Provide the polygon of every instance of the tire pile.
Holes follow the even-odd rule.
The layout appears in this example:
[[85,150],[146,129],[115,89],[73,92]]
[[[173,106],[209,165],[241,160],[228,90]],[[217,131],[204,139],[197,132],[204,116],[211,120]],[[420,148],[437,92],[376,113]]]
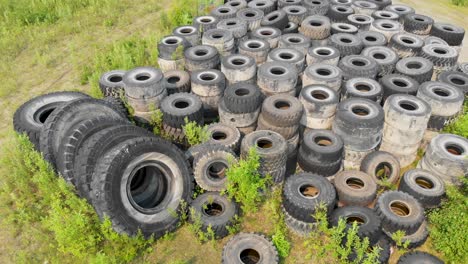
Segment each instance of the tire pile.
[[[437,22],[405,5],[393,5],[391,0],[354,1],[350,0],[233,0],[211,10],[211,14],[194,18],[193,24],[179,27],[158,43],[160,69],[142,66],[128,71],[117,70],[102,74],[99,84],[105,97],[102,101],[77,92],[61,92],[42,95],[23,104],[14,114],[15,131],[27,134],[36,147],[64,179],[75,186],[78,194],[92,204],[100,217],[108,216],[117,232],[135,235],[140,229],[145,236],[153,235],[157,238],[176,229],[179,220],[176,214],[183,208],[182,201],[187,201],[200,217],[204,230],[211,226],[217,238],[228,236],[227,226],[241,213],[237,204],[219,193],[226,187],[226,171],[233,160],[246,158],[251,148],[255,148],[260,157],[259,171],[262,176],[271,175],[275,185],[283,187],[283,209],[287,226],[301,237],[314,231],[316,206],[322,203],[326,206],[331,225],[336,225],[341,218],[348,224],[359,222],[359,237],[369,237],[372,247],[381,246],[380,263],[388,262],[393,243],[388,236],[398,230],[404,230],[411,249],[420,246],[428,237],[425,209],[439,207],[445,193],[445,184],[460,184],[459,178],[468,175],[468,139],[449,134],[439,134],[442,128],[461,114],[468,89],[468,63],[457,63],[465,31],[462,27]],[[269,239],[260,234],[239,233],[230,239],[222,253],[223,263],[279,263],[278,253]],[[175,142],[171,143],[130,122],[121,94],[125,96],[137,124],[146,126],[157,109],[163,113],[163,129]],[[208,142],[188,148],[183,128],[186,120],[208,125],[210,138]],[[401,256],[399,263],[414,263],[414,259],[424,259],[431,263],[442,263],[436,258],[420,251]],[[401,169],[415,163],[419,148],[428,148],[415,169],[408,170],[400,177]],[[195,185],[206,191],[192,201]],[[378,192],[389,184],[397,185],[399,190]]]

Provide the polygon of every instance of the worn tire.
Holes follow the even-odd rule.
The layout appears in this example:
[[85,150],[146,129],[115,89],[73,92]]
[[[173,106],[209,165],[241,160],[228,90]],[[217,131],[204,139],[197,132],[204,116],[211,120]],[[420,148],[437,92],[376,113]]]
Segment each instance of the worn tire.
[[216,26],[219,20],[213,16],[200,16],[193,18],[192,23],[198,30],[201,33],[203,33],[211,29],[217,28],[216,27]]
[[359,55],[350,55],[341,59],[338,65],[342,71],[344,80],[348,80],[355,77],[364,77],[372,79],[376,78],[379,68],[377,62],[373,58],[365,56]]
[[408,57],[404,58],[397,62],[395,69],[395,73],[397,73],[408,76],[416,80],[417,82],[421,83],[432,80],[434,64],[429,60],[425,58],[419,57]]
[[214,233],[216,239],[223,238],[229,234],[228,227],[235,223],[235,217],[240,214],[239,206],[234,201],[229,199],[225,196],[217,192],[206,192],[201,194],[191,203],[190,207],[194,209],[194,213],[197,220],[193,219],[191,221],[200,221],[202,231],[207,232],[209,227]]
[[361,54],[364,56],[370,57],[374,59],[378,65],[379,68],[378,73],[378,77],[384,77],[393,73],[396,64],[399,60],[398,54],[393,50],[391,48],[379,46],[371,46],[373,47],[368,47],[363,50]]
[[363,159],[361,163],[360,170],[366,173],[372,177],[377,184],[381,183],[382,178],[391,183],[396,184],[400,177],[400,167],[399,160],[394,156],[390,153],[383,151],[376,151],[369,154]]
[[335,92],[340,93],[341,88],[342,84],[343,74],[342,70],[337,66],[330,65],[328,64],[316,63],[308,66],[305,70],[302,77],[302,83],[303,87],[311,85],[324,85],[334,90]]
[[203,124],[203,108],[201,100],[197,96],[193,94],[185,93],[177,93],[169,96],[164,99],[161,104],[161,111],[163,114],[163,123],[176,128],[182,128],[183,125],[185,125],[185,118],[187,118],[189,122],[193,121],[199,124]]
[[400,264],[413,264],[417,263],[434,264],[444,264],[444,261],[443,261],[437,257],[425,252],[417,251],[413,251],[404,254],[400,257],[397,263]]
[[399,191],[386,191],[378,198],[375,206],[375,210],[382,220],[382,229],[387,232],[393,233],[399,230],[405,231],[407,234],[411,234],[417,231],[423,222],[424,220],[424,210],[417,200],[410,195]]
[[360,54],[363,48],[363,45],[361,39],[354,35],[347,33],[336,33],[338,34],[333,34],[329,39],[329,45],[335,48],[340,51],[340,53],[341,57],[345,57],[349,55],[355,55]]
[[239,131],[236,127],[230,125],[219,123],[214,123],[209,125],[207,129],[208,135],[209,133],[210,138],[208,142],[215,144],[219,144],[231,149],[232,151],[236,152],[239,150],[241,139],[241,135]]
[[466,95],[467,97],[468,93],[468,74],[463,73],[454,71],[448,71],[440,74],[437,79],[438,81],[446,83],[456,87]]
[[430,33],[433,36],[439,37],[440,38],[447,42],[450,46],[458,46],[462,44],[465,34],[465,29],[461,27],[449,24],[439,23],[434,23],[432,29]]
[[247,55],[255,59],[255,60],[258,66],[259,65],[263,63],[267,60],[268,54],[270,50],[270,44],[266,40],[258,39],[250,39],[243,41],[241,41],[238,47],[239,51],[239,54],[246,55]]
[[435,20],[430,17],[424,15],[418,14],[408,14],[403,18],[404,22],[403,23],[404,29],[406,32],[418,35],[429,35],[429,32],[430,33]]
[[99,87],[104,97],[111,96],[116,97],[118,98],[124,94],[124,90],[123,77],[125,75],[126,71],[122,70],[113,70],[102,74],[99,80]]
[[281,10],[277,10],[271,12],[264,16],[261,22],[261,26],[269,27],[273,27],[277,28],[282,31],[283,30],[284,30],[288,23],[289,22],[288,17],[285,11]]
[[387,37],[383,34],[379,32],[371,31],[360,31],[362,32],[358,32],[357,36],[361,39],[364,48],[369,47],[379,46],[380,47],[386,46],[388,42]]
[[445,194],[445,189],[443,181],[437,176],[428,171],[423,170],[419,169],[414,169],[406,172],[403,176],[400,182],[399,189],[400,191],[405,192],[411,195],[419,201],[424,208],[432,208],[440,206],[441,201]]
[[163,73],[158,69],[150,67],[138,67],[131,70],[127,71],[123,77],[123,82],[125,90],[126,95],[130,97],[138,99],[143,98],[155,97],[166,91],[163,80]]
[[247,22],[249,31],[253,31],[258,28],[260,27],[261,20],[262,20],[265,14],[263,11],[255,8],[244,8],[246,9],[239,10],[237,13],[237,18],[238,18]]
[[377,186],[376,182],[372,178],[372,177],[365,173],[360,171],[354,171],[342,171],[336,175],[333,181],[337,192],[338,198],[340,202],[346,205],[352,205],[367,206],[375,200],[377,192]]
[[298,125],[301,117],[303,113],[303,108],[301,102],[296,98],[291,96],[277,95],[272,96],[268,97],[263,101],[261,114],[265,121],[275,126],[284,127],[293,126]]
[[389,42],[389,47],[393,49],[397,53],[400,58],[405,58],[409,57],[418,56],[422,49],[424,45],[424,41],[420,38],[418,36],[406,33],[400,33],[393,35]]
[[229,167],[231,161],[236,161],[237,159],[233,151],[225,146],[219,145],[213,145],[213,147],[209,148],[195,156],[193,163],[193,168],[195,180],[198,186],[200,186],[203,190],[212,191],[221,191],[226,189],[227,180],[226,171]]
[[329,64],[330,65],[337,66],[340,58],[340,52],[336,48],[325,46],[318,46],[314,47],[308,48],[306,60],[309,66],[315,63]]
[[263,94],[268,95],[279,93],[288,93],[292,91],[295,93],[295,89],[297,82],[297,78],[298,74],[296,69],[292,67],[291,68],[289,63],[273,61],[275,62],[267,62],[263,64],[258,68],[257,77],[257,84]]
[[329,18],[324,16],[317,15],[313,15],[307,17],[303,20],[299,29],[300,33],[309,38],[315,40],[323,40],[329,37],[331,32],[331,22]]
[[257,263],[279,264],[279,256],[277,250],[271,241],[261,234],[249,233],[239,233],[231,238],[226,244],[223,249],[222,256],[222,264]]
[[220,56],[218,51],[215,47],[207,45],[199,45],[187,49],[184,53],[186,69],[190,72],[198,70],[215,69],[219,67],[220,61]]
[[227,87],[224,94],[223,100],[227,109],[233,113],[248,113],[253,112],[260,108],[261,105],[262,97],[258,86],[251,84],[238,83]]
[[371,209],[366,207],[356,206],[347,206],[338,208],[333,211],[330,216],[330,226],[338,226],[339,220],[342,219],[344,220],[348,229],[352,226],[353,222],[358,222],[358,230],[357,234],[361,239],[368,238],[371,245],[377,243],[380,238],[382,234],[381,229],[381,221],[378,215]]
[[380,83],[383,87],[384,93],[383,101],[387,100],[388,97],[395,94],[403,94],[416,95],[419,87],[419,83],[414,79],[408,76],[403,75],[399,74],[390,74],[384,76],[380,79]]
[[188,72],[179,70],[175,70],[171,71],[168,71],[164,73],[164,84],[166,88],[168,96],[175,93],[179,93],[183,92],[188,93],[191,91],[191,87],[190,76]]
[[[178,217],[174,217],[171,212],[179,213],[182,200],[190,202],[193,189],[192,180],[192,174],[188,164],[182,152],[168,142],[159,138],[149,137],[141,137],[124,141],[108,151],[98,163],[93,176],[91,200],[100,218],[108,217],[112,223],[113,229],[120,233],[124,233],[133,236],[140,232],[146,237],[154,236],[158,238],[169,232],[175,230],[179,221]],[[150,181],[155,180],[163,184],[155,186],[156,189],[151,188],[151,184],[147,185],[148,177],[147,173],[151,177]],[[143,177],[142,180],[134,182],[135,177]],[[148,187],[139,193],[141,185]],[[175,191],[167,193],[167,189]],[[133,182],[137,186],[130,186]],[[161,197],[161,192],[166,194]]]
[[383,89],[381,85],[376,81],[372,79],[367,78],[363,78],[357,77],[359,78],[353,78],[349,80],[344,84],[342,94],[341,100],[345,100],[348,98],[354,97],[368,99],[376,102],[380,104],[383,96]]

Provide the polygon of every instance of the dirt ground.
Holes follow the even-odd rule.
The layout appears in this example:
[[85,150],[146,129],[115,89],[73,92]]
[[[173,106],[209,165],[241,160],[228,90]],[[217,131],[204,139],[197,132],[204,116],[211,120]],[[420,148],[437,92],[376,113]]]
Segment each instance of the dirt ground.
[[[17,107],[32,97],[45,93],[62,90],[74,90],[89,91],[90,85],[80,85],[81,66],[90,61],[106,46],[124,37],[131,35],[140,36],[154,33],[158,29],[153,26],[158,20],[159,8],[166,6],[171,0],[149,1],[142,2],[152,2],[151,10],[142,11],[144,4],[135,5],[129,8],[122,13],[123,20],[118,27],[109,28],[102,25],[96,25],[91,28],[82,30],[78,33],[69,33],[58,36],[53,26],[43,34],[51,34],[51,40],[47,45],[26,47],[13,61],[10,74],[15,81],[11,88],[14,92],[0,98],[0,120],[0,144],[8,137],[12,127],[12,116]],[[195,236],[185,227],[178,231],[172,240],[162,240],[156,243],[153,253],[143,256],[134,262],[167,263],[173,263],[177,260],[188,260],[188,263],[203,263],[208,264],[220,262],[220,252],[227,239],[220,240],[213,244],[209,243],[202,245],[195,241]],[[396,2],[410,5],[416,9],[418,13],[430,15],[437,21],[444,21],[468,28],[468,7],[462,8],[450,5],[448,0],[401,0]],[[7,227],[3,226],[0,230],[0,259],[4,264],[9,262],[8,254],[16,249],[16,239]],[[257,214],[245,216],[244,231],[269,232],[271,226],[261,211]],[[299,238],[293,236],[294,243],[290,258],[286,259],[286,263],[306,263],[302,256],[306,252]],[[466,40],[460,56],[460,61],[468,61],[468,40]],[[393,257],[391,262],[395,263],[397,259]],[[154,3],[158,3],[158,9]]]

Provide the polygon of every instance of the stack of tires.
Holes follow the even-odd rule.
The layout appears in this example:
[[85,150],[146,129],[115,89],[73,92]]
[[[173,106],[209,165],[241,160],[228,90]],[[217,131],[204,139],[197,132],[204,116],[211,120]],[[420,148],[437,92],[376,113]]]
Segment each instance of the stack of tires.
[[126,72],[122,80],[125,90],[126,99],[134,111],[133,115],[144,122],[150,122],[152,116],[156,110],[160,108],[162,101],[167,95],[166,85],[164,83],[164,77],[161,71],[157,69],[149,67],[139,67]]
[[[218,239],[228,234],[227,228],[240,212],[238,204],[222,195],[227,183],[226,173],[234,161],[245,159],[254,148],[260,158],[259,171],[262,177],[271,176],[275,187],[283,190],[283,210],[286,223],[294,232],[303,235],[313,231],[318,204],[326,208],[332,226],[344,219],[348,227],[354,222],[360,222],[359,236],[369,238],[371,245],[383,248],[379,262],[388,262],[391,244],[388,235],[402,229],[412,248],[421,245],[428,235],[423,209],[438,206],[444,193],[444,184],[460,184],[459,177],[468,174],[468,144],[466,139],[450,134],[437,134],[462,112],[468,89],[468,63],[459,62],[459,51],[465,32],[464,28],[437,22],[405,5],[393,5],[392,1],[312,0],[233,0],[211,10],[210,14],[193,18],[192,25],[179,26],[157,43],[159,68],[140,67],[126,71],[117,70],[104,73],[99,82],[105,100],[93,99],[82,93],[68,92],[53,93],[34,98],[19,108],[14,117],[14,130],[27,134],[36,147],[61,175],[77,188],[78,194],[91,202],[100,216],[109,216],[116,231],[133,235],[140,227],[144,235],[157,237],[176,228],[178,220],[168,212],[179,212],[182,199],[191,204],[205,231],[211,226]],[[253,262],[278,263],[278,254],[270,241],[262,235],[241,233],[230,240],[223,251],[224,263]],[[207,127],[208,141],[191,147],[183,128],[187,121]],[[158,138],[147,130],[131,124],[127,116],[148,128],[160,119],[159,110],[162,114],[162,127],[169,140]],[[418,168],[414,169],[418,151],[424,151],[423,138],[430,142]],[[192,201],[194,187],[205,191]],[[384,191],[390,185],[398,185],[398,191]],[[402,262],[412,257],[403,256]]]

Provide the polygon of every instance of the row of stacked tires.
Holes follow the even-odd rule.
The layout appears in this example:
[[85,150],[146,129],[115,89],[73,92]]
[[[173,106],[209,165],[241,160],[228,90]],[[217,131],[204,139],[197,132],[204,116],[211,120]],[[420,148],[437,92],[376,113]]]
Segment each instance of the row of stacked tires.
[[[232,0],[212,10],[210,14],[193,18],[193,24],[179,27],[158,43],[158,68],[140,67],[126,71],[116,70],[103,74],[99,82],[105,100],[93,99],[82,93],[62,92],[39,96],[23,104],[14,115],[14,130],[26,134],[61,176],[76,187],[78,193],[92,204],[100,217],[109,216],[116,231],[133,235],[140,229],[145,236],[160,236],[175,229],[179,220],[173,214],[183,208],[181,201],[187,201],[200,217],[204,230],[211,226],[218,239],[228,235],[227,227],[241,211],[237,204],[220,193],[226,188],[226,172],[233,161],[247,157],[251,148],[255,148],[260,158],[259,174],[270,175],[274,183],[283,189],[282,209],[287,226],[301,237],[314,231],[316,205],[325,204],[331,226],[343,218],[348,225],[358,221],[360,237],[369,237],[372,247],[381,246],[380,263],[388,262],[393,243],[389,237],[397,230],[403,230],[411,248],[421,246],[429,235],[424,211],[439,206],[445,192],[444,184],[460,184],[459,177],[468,175],[468,139],[439,132],[462,112],[468,88],[468,64],[457,62],[464,35],[464,28],[437,22],[405,5],[393,5],[391,0],[354,1],[350,0]],[[241,233],[229,239],[222,253],[223,263],[278,263],[278,252],[265,235]],[[208,126],[209,142],[189,147],[183,128],[187,120]],[[156,111],[161,111],[164,134],[169,135],[174,144],[158,137],[146,130]],[[401,256],[400,263],[413,263],[415,258],[440,263],[438,259],[420,251]],[[402,169],[416,162],[419,148],[427,146],[426,152],[417,165],[400,176]],[[206,192],[192,200],[195,185]],[[397,191],[379,191],[389,185],[399,186]],[[129,121],[126,105],[131,107],[131,117],[138,126]]]

